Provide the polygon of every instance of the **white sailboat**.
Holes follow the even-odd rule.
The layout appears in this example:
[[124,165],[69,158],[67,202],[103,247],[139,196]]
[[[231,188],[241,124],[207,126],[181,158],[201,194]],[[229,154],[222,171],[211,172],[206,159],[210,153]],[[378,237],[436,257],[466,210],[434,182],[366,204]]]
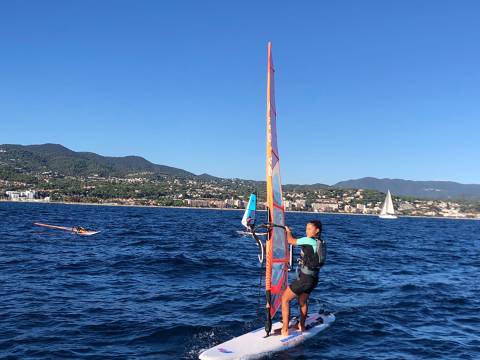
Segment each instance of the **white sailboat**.
[[390,191],[388,189],[387,193],[383,206],[380,213],[379,218],[388,219],[396,219],[397,217],[395,214],[392,200]]

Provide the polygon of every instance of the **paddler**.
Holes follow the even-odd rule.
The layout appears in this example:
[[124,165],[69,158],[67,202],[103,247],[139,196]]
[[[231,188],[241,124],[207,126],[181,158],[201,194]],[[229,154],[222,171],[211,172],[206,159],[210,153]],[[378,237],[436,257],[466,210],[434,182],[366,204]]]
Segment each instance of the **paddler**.
[[302,247],[301,256],[299,260],[299,273],[297,279],[290,284],[282,295],[282,320],[283,326],[281,331],[281,335],[288,336],[289,332],[288,328],[289,324],[290,301],[298,296],[298,302],[300,309],[300,321],[298,324],[298,330],[305,331],[305,323],[308,312],[308,301],[310,294],[317,286],[319,277],[319,271],[325,262],[326,248],[325,242],[321,239],[322,223],[317,220],[312,220],[307,223],[306,228],[306,236],[298,239],[293,236],[290,228],[286,226],[286,231],[288,243],[294,245]]

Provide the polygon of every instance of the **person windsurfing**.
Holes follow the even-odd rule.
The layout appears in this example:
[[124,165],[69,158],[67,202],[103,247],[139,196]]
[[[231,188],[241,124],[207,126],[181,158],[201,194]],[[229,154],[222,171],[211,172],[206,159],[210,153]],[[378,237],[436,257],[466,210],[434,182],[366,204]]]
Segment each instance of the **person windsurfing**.
[[82,234],[87,232],[90,231],[80,226],[76,226],[72,228],[72,232],[79,234]]
[[319,220],[312,220],[307,223],[306,228],[306,236],[298,239],[293,236],[289,227],[285,226],[288,243],[294,245],[302,247],[301,255],[299,261],[299,267],[296,280],[292,282],[282,295],[282,324],[281,335],[288,336],[289,332],[288,328],[289,324],[290,306],[290,301],[298,296],[298,302],[300,309],[300,320],[298,324],[298,330],[305,331],[305,323],[308,312],[308,300],[311,293],[318,284],[320,268],[324,265],[326,256],[326,242],[321,238],[322,224]]

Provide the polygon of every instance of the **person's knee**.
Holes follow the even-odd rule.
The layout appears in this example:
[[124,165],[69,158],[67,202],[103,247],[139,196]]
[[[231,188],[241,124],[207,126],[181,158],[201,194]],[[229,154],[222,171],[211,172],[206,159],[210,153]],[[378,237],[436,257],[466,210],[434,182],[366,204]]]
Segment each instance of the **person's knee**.
[[305,293],[300,296],[299,295],[298,303],[299,301],[299,306],[303,307],[304,306],[307,304],[308,299],[308,295],[305,294]]

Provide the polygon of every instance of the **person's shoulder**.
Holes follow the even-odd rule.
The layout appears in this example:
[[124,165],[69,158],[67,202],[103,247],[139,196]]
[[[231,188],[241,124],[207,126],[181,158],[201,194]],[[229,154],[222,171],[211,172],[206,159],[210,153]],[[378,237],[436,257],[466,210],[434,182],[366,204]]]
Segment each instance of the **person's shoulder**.
[[297,244],[300,245],[309,245],[316,244],[316,240],[310,237],[304,237],[297,239]]

